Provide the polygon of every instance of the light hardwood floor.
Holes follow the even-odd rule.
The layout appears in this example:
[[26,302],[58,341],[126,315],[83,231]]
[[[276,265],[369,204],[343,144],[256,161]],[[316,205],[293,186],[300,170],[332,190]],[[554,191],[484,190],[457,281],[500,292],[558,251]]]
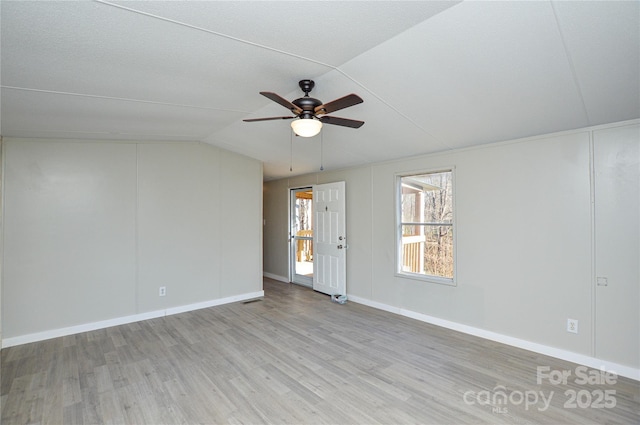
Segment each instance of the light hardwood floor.
[[[309,289],[264,279],[265,299],[257,302],[237,303],[14,347],[2,350],[1,379],[2,424],[222,424],[259,423],[288,424],[358,424],[573,423],[577,424],[602,423],[640,424],[640,383],[620,377],[614,385],[576,385],[575,364],[488,341],[352,303],[340,305]],[[535,374],[539,366],[572,373],[566,384],[551,385],[546,378],[539,386]],[[493,397],[503,391],[507,396],[506,400]],[[575,408],[571,402],[571,394],[576,393]]]

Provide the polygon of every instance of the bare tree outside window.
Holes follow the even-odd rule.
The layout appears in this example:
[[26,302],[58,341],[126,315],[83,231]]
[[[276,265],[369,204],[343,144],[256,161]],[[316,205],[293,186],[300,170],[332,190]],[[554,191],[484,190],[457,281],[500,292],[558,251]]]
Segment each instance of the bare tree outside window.
[[452,170],[400,177],[400,217],[401,242],[402,246],[400,271],[449,279],[453,279],[454,270],[453,205],[453,181]]
[[312,230],[312,217],[313,217],[311,209],[312,203],[312,199],[307,199],[301,198],[296,200],[296,207],[298,226],[298,230]]

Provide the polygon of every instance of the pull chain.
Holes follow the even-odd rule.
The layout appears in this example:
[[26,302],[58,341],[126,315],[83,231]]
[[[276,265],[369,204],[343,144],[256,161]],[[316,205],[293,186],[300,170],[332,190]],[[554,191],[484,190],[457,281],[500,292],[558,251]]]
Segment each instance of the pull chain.
[[291,129],[290,134],[290,172],[292,172],[293,151],[293,129]]
[[323,136],[324,132],[321,132],[321,152],[320,154],[321,158],[320,171],[322,171],[324,170],[323,163],[323,150],[324,138]]

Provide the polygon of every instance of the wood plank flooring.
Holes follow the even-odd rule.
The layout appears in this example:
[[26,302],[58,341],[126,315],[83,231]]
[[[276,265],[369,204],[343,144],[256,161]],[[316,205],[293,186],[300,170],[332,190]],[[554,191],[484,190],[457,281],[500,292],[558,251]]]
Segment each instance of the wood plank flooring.
[[[264,279],[265,299],[257,302],[237,303],[4,349],[1,353],[1,419],[3,425],[24,424],[443,424],[497,423],[640,424],[640,383],[620,377],[614,384],[577,384],[574,364],[448,330],[350,302],[344,305],[332,303],[329,297],[301,287]],[[537,384],[537,367],[549,367],[550,372],[570,371],[572,375],[565,384],[552,385],[548,378]]]

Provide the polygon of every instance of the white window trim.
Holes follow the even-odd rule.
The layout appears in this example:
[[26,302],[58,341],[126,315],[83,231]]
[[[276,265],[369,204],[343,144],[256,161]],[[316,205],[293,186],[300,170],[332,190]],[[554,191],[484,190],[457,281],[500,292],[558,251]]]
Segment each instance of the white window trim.
[[[457,233],[456,224],[457,220],[456,197],[456,171],[455,166],[450,166],[431,169],[416,170],[407,172],[399,172],[394,174],[395,212],[395,232],[396,236],[395,257],[395,271],[394,275],[397,277],[450,286],[457,286]],[[401,193],[401,178],[410,176],[424,174],[438,173],[441,172],[452,172],[452,206],[453,210],[452,215],[453,241],[453,278],[446,278],[433,275],[426,275],[410,272],[402,271],[402,234]]]

